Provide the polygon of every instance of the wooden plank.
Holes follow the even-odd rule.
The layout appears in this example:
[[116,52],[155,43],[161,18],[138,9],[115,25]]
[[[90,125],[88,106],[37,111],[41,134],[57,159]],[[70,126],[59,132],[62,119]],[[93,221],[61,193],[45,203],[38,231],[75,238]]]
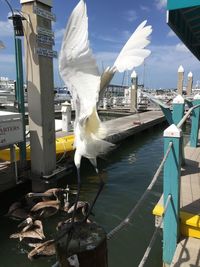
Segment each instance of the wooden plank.
[[189,266],[193,267],[197,266],[196,267],[200,266],[200,239],[192,238],[184,238],[178,245],[173,260],[170,266],[171,267],[189,267]]

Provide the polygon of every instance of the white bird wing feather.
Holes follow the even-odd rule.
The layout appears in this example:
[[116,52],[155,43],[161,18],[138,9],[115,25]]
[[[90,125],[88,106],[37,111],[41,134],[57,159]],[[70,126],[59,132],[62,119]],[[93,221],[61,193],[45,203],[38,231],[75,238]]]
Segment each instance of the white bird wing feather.
[[131,36],[127,42],[122,49],[114,64],[114,65],[119,72],[122,72],[126,70],[130,70],[142,64],[145,58],[150,55],[150,50],[145,49],[145,48],[150,42],[147,37],[151,34],[152,30],[152,26],[145,26],[147,21],[143,21],[137,28],[133,34]]
[[75,105],[79,105],[78,109],[80,113],[79,115],[84,118],[90,115],[93,111],[93,109],[97,102],[100,88],[100,77],[97,65],[91,50],[89,46],[88,33],[88,24],[87,9],[85,4],[83,0],[80,0],[76,7],[74,9],[68,21],[62,44],[61,50],[59,58],[59,68],[61,76],[64,81],[69,87],[71,90],[72,95],[75,99]]
[[130,70],[142,64],[145,58],[150,55],[150,50],[144,49],[150,42],[148,38],[152,31],[152,27],[150,26],[145,26],[147,21],[143,21],[137,28],[126,43],[122,49],[115,62],[113,66],[112,67],[108,67],[104,72],[101,77],[101,82],[100,91],[102,96],[104,89],[108,86],[116,71],[122,72],[126,70]]

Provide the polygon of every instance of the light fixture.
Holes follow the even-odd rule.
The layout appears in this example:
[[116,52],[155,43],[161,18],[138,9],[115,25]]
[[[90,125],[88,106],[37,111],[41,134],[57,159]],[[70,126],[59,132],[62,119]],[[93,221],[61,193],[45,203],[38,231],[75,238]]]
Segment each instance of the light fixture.
[[25,20],[25,18],[18,14],[13,13],[12,16],[8,17],[9,19],[13,20],[13,24],[15,36],[24,36],[23,27],[22,20]]

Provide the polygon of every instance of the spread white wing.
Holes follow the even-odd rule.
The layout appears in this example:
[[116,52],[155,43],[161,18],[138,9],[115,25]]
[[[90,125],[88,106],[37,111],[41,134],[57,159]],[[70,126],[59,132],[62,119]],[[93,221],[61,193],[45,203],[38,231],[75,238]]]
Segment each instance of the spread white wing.
[[89,116],[92,112],[95,105],[98,100],[98,98],[100,87],[100,77],[96,62],[89,46],[88,33],[88,22],[87,11],[86,6],[83,0],[80,0],[76,7],[74,9],[68,21],[62,44],[61,50],[59,58],[59,68],[61,76],[64,81],[69,87],[78,107],[81,117]]
[[115,62],[113,66],[106,69],[104,73],[102,74],[101,79],[101,91],[107,87],[114,75],[116,71],[122,72],[126,70],[131,70],[135,67],[139,66],[143,63],[144,59],[150,55],[150,50],[144,48],[151,42],[148,39],[148,38],[152,31],[152,27],[150,26],[145,26],[147,21],[143,21],[137,28],[126,43],[122,49]]
[[148,36],[152,33],[152,27],[150,26],[145,26],[147,21],[143,21],[137,28],[133,34],[131,36],[125,45],[122,49],[114,64],[114,65],[119,72],[122,72],[126,70],[130,70],[142,64],[145,58],[150,55],[151,51],[144,48],[151,42],[148,40]]

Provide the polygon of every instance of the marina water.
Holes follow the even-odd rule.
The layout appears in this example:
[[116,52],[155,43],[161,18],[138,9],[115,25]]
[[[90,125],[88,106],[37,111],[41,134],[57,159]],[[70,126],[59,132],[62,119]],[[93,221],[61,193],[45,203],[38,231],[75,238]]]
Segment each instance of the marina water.
[[[166,125],[161,125],[134,136],[119,144],[118,148],[102,159],[98,161],[101,174],[105,182],[105,186],[96,204],[94,211],[95,215],[94,220],[98,222],[108,232],[120,223],[127,215],[145,190],[156,171],[163,157],[163,131]],[[137,267],[146,249],[154,230],[154,217],[151,211],[162,193],[162,173],[155,186],[147,199],[135,215],[130,224],[114,236],[108,243],[108,247],[109,267]],[[1,267],[48,267],[55,263],[55,257],[37,259],[31,262],[27,257],[27,251],[31,250],[21,242],[9,239],[9,235],[17,231],[17,222],[3,216],[0,218],[1,232],[0,253]],[[81,174],[82,178],[81,195],[81,200],[86,200],[91,202],[98,188],[98,180],[93,169],[88,160],[84,160],[82,165]],[[150,267],[161,266],[162,262],[162,239],[160,233],[145,266]],[[45,234],[50,238],[54,235],[57,221],[64,220],[63,215],[55,216],[44,220],[44,226]],[[76,175],[72,173],[64,181],[68,180],[71,188],[76,188]],[[62,186],[67,185],[62,180]]]

